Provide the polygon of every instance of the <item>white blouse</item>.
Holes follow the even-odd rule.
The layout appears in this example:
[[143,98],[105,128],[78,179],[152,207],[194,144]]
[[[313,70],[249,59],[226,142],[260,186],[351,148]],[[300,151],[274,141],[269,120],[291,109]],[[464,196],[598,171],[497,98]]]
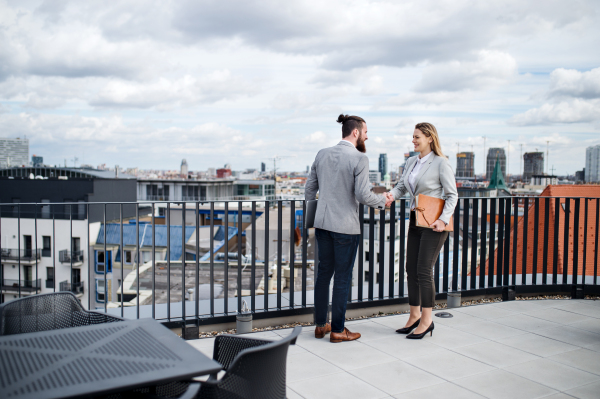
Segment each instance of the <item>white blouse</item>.
[[[411,188],[413,192],[415,191],[415,187],[416,179],[420,171],[423,166],[431,156],[433,152],[432,150],[430,153],[425,156],[421,158],[418,158],[416,163],[408,177],[408,181]],[[414,209],[415,205],[415,203],[414,198],[411,204],[411,209]]]

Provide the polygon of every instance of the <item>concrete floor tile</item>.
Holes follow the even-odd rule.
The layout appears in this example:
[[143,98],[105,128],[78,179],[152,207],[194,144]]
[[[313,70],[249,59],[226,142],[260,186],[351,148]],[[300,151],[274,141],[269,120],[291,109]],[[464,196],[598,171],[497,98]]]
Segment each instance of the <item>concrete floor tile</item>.
[[595,304],[590,304],[583,302],[569,302],[557,308],[590,317],[600,318],[600,307]]
[[600,353],[586,349],[579,349],[572,351],[563,353],[549,357],[548,359],[594,374],[600,375]]
[[574,345],[581,347],[586,347],[600,343],[600,334],[593,333],[588,331],[568,326],[561,327],[553,328],[537,331],[536,334]]
[[287,386],[286,393],[286,398],[289,399],[302,399],[304,398],[288,387]]
[[581,321],[570,324],[571,327],[582,329],[588,331],[595,333],[600,334],[600,319],[596,318],[591,318],[589,317],[585,320]]
[[349,370],[396,361],[397,359],[389,355],[385,352],[379,350],[365,344],[360,344],[351,346],[344,342],[336,344],[332,344],[333,348],[316,352],[319,357],[345,370]]
[[425,340],[410,340],[405,338],[405,335],[397,334],[395,336],[366,342],[365,345],[371,346],[396,358],[401,360],[411,357],[415,357],[428,355],[439,352],[446,351],[448,350],[440,346],[430,343]]
[[558,363],[548,359],[539,359],[511,366],[504,368],[504,370],[560,391],[565,391],[600,380],[599,376]]
[[378,389],[348,373],[342,372],[340,373],[318,377],[306,380],[291,382],[287,385],[298,394],[307,399],[317,398],[338,399],[360,399],[371,398],[375,399],[388,397],[388,394]]
[[427,335],[422,339],[426,342],[435,344],[445,348],[451,349],[473,344],[488,341],[485,338],[478,336],[443,325],[439,325],[435,324],[433,333],[431,336]]
[[493,321],[499,324],[521,330],[529,332],[534,332],[539,330],[546,329],[553,327],[557,327],[561,326],[561,324],[523,314],[517,314],[512,316],[499,318],[494,320]]
[[[320,339],[315,338],[313,331],[309,332],[300,334],[296,341],[296,345],[305,349],[311,352],[318,352],[324,350],[330,349],[334,345],[341,345],[339,344],[331,343],[329,334],[325,335],[325,337]],[[353,345],[359,345],[359,340],[347,342],[341,343],[346,346]]]
[[452,380],[492,370],[495,368],[452,351],[446,351],[429,355],[412,358],[408,358],[404,360],[406,362],[446,380]]
[[502,370],[497,370],[491,371],[452,381],[456,384],[484,396],[492,399],[515,398],[521,398],[525,399],[534,398],[540,398],[557,392],[548,387]]
[[378,365],[351,370],[349,373],[377,388],[389,394],[395,394],[422,388],[433,385],[439,384],[445,381],[433,375],[404,362],[400,361],[394,361],[396,362],[386,363],[384,367]]
[[281,339],[281,336],[276,333],[273,331],[259,331],[261,332],[256,332],[245,334],[235,335],[241,338],[251,339],[268,340],[275,341]]
[[542,357],[548,357],[560,353],[579,349],[579,347],[531,333],[518,336],[506,338],[496,341],[502,344],[507,345],[526,352]]
[[367,323],[362,323],[353,325],[348,329],[353,332],[359,332],[361,335],[360,341],[364,342],[372,340],[384,338],[389,338],[398,335],[392,327],[385,326],[374,322]]
[[491,341],[486,342],[462,347],[461,347],[456,351],[463,355],[475,360],[482,362],[494,367],[501,368],[538,359],[539,357],[530,353],[525,352],[512,347]]
[[509,316],[513,316],[518,313],[498,306],[489,306],[484,304],[482,305],[478,305],[470,306],[466,307],[456,308],[456,310],[464,314],[485,319],[497,319],[503,317]]
[[516,300],[512,301],[508,301],[499,303],[493,306],[498,306],[506,310],[512,311],[518,313],[525,313],[536,310],[540,310],[549,306],[539,306],[543,303],[545,304],[549,301],[527,300]]
[[[480,318],[457,311],[462,308],[454,308],[450,309],[444,309],[438,312],[433,312],[434,316],[433,319],[436,324],[441,324],[446,325],[452,327],[456,325],[463,325],[467,324],[481,321],[481,318]],[[447,312],[453,315],[453,318],[447,318],[435,317],[435,313],[443,312]]]
[[599,320],[561,309],[553,308],[544,308],[525,313],[526,315],[561,324],[565,325],[577,322],[588,320]]
[[374,323],[386,326],[391,328],[395,331],[396,329],[404,327],[410,315],[406,314],[404,315],[400,315],[380,317],[372,319]]
[[502,325],[502,324],[487,320],[483,320],[474,323],[452,326],[456,329],[487,339],[492,339],[490,340],[499,339],[519,335],[526,333],[525,331]]
[[543,399],[573,399],[574,397],[570,395],[568,395],[564,393],[556,393],[548,396],[544,396]]
[[308,353],[299,354],[292,356],[288,356],[287,361],[287,381],[290,382],[313,378],[341,372],[343,370],[326,361],[314,354],[306,352]]
[[581,386],[565,392],[567,394],[572,396],[576,398],[585,399],[596,399],[599,397],[600,389],[600,382],[597,382],[583,386]]
[[187,340],[186,342],[192,346],[196,348],[205,347],[210,347],[210,348],[214,347],[215,338],[211,338],[204,338],[193,340]]
[[430,399],[434,398],[455,399],[479,399],[485,397],[449,382],[440,384],[416,390],[395,395],[394,398],[399,399]]

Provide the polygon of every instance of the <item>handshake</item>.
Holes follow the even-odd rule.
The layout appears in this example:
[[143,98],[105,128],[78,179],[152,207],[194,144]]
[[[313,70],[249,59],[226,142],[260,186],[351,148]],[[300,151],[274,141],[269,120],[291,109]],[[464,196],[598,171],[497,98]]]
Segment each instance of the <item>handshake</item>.
[[382,195],[384,195],[386,199],[386,203],[385,206],[388,207],[393,203],[395,199],[394,198],[393,194],[391,192],[387,192]]

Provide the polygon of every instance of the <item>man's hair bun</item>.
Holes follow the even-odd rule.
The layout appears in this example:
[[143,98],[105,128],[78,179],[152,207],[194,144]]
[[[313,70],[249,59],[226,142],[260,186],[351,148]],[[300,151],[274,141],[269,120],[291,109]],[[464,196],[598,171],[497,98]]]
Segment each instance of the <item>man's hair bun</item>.
[[349,117],[348,115],[340,114],[337,120],[338,123],[342,124],[347,121]]

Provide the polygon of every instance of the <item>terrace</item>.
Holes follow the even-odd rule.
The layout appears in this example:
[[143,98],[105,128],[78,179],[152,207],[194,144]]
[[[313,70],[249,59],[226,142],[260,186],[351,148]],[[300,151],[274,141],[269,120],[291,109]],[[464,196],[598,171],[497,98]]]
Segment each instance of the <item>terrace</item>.
[[[314,339],[314,327],[305,327],[295,346],[290,347],[287,365],[288,398],[524,398],[597,398],[600,391],[600,300],[555,300],[521,300],[479,305],[443,310],[452,314],[452,318],[434,317],[435,335],[426,337],[420,341],[408,340],[394,331],[405,324],[408,315],[386,316],[347,322],[348,329],[362,333],[360,340],[339,344],[330,343],[327,336],[323,339]],[[249,338],[271,339],[277,340],[289,334],[289,328],[243,335]],[[207,356],[212,356],[214,338],[205,338],[188,342]]]

